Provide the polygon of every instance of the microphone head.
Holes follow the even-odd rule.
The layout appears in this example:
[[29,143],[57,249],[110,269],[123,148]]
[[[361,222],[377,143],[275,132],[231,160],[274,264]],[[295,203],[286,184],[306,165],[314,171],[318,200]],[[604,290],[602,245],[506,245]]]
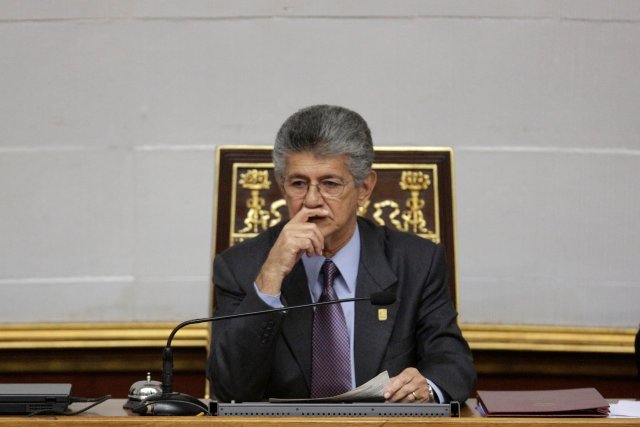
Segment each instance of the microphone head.
[[396,301],[396,297],[394,293],[382,291],[383,292],[377,292],[370,295],[370,300],[372,305],[383,306],[391,305]]

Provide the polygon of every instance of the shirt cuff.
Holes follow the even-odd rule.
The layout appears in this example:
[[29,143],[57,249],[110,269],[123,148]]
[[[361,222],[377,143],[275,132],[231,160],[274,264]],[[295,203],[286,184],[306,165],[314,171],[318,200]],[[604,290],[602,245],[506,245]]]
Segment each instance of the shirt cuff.
[[449,402],[445,402],[444,394],[443,393],[437,385],[430,380],[428,378],[427,381],[432,388],[436,396],[437,402],[435,403],[447,403]]
[[268,305],[273,308],[280,308],[284,307],[281,301],[281,293],[276,294],[278,295],[273,295],[262,293],[258,288],[256,283],[254,281],[254,287],[259,298]]

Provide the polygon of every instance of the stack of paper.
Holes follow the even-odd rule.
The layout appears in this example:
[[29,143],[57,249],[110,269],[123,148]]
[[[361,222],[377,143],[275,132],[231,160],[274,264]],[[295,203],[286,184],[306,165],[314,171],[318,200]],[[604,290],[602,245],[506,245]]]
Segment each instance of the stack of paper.
[[348,392],[335,396],[319,398],[306,398],[290,399],[270,398],[268,402],[275,403],[308,403],[353,402],[385,402],[384,395],[383,395],[385,386],[389,383],[390,378],[386,370],[364,384]]
[[610,417],[623,417],[640,418],[640,401],[621,400],[616,403],[610,405]]

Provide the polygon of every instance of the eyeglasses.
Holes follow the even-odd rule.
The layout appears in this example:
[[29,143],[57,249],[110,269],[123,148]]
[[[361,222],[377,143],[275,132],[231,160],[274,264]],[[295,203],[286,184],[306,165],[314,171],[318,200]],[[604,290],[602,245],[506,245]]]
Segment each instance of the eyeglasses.
[[284,188],[286,195],[292,198],[304,198],[307,194],[311,186],[315,186],[321,195],[325,198],[339,198],[342,194],[348,183],[345,183],[337,179],[326,179],[314,184],[302,179],[293,179],[285,181]]

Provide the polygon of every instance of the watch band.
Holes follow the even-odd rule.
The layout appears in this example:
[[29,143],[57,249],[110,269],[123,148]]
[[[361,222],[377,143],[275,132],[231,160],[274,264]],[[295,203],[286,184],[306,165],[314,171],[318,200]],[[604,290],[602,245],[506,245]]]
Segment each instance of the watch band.
[[436,401],[433,389],[430,383],[427,380],[428,394],[428,398],[427,403],[435,403]]

